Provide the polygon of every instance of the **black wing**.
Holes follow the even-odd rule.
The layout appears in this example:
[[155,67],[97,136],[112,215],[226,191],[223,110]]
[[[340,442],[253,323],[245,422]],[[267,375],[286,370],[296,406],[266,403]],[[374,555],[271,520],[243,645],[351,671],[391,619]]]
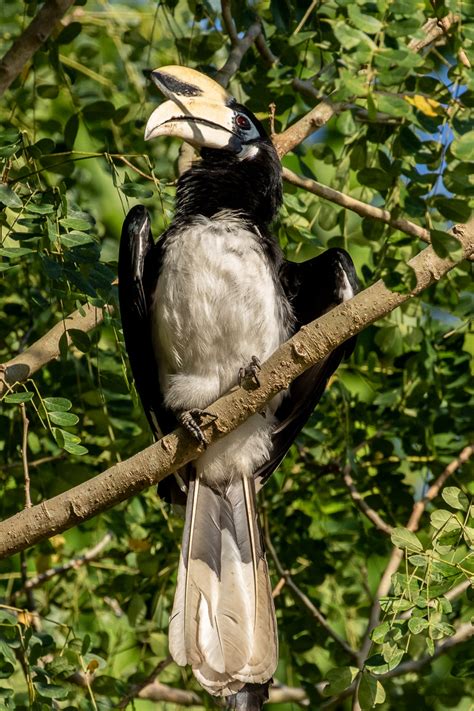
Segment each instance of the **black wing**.
[[[162,254],[162,239],[154,245],[148,212],[144,206],[138,205],[130,210],[123,225],[120,245],[118,269],[119,283],[119,299],[124,338],[137,391],[154,435],[157,440],[177,427],[177,421],[171,411],[164,406],[159,381],[158,368],[153,347],[151,333],[151,303],[160,269]],[[169,502],[183,504],[185,497],[178,485],[174,476],[167,476],[158,486],[159,496]],[[182,469],[179,473],[184,481],[190,475]]]
[[152,346],[150,316],[151,300],[160,268],[161,254],[159,243],[155,246],[152,235],[149,216],[145,206],[137,205],[130,210],[123,225],[120,244],[118,268],[119,285],[118,289],[121,317],[125,342],[136,387],[151,428],[156,438],[172,430],[175,425],[171,413],[164,408],[162,395],[159,384],[158,370]]
[[[353,263],[347,252],[341,249],[332,248],[317,257],[302,263],[283,262],[281,277],[284,290],[292,305],[296,320],[295,331],[358,292],[359,286]],[[321,397],[331,376],[335,371],[343,358],[351,354],[355,345],[354,337],[329,354],[324,360],[308,369],[291,384],[285,397],[275,414],[278,423],[272,435],[273,446],[271,459],[255,473],[258,487],[262,485],[280,463],[294,440],[310,416]]]

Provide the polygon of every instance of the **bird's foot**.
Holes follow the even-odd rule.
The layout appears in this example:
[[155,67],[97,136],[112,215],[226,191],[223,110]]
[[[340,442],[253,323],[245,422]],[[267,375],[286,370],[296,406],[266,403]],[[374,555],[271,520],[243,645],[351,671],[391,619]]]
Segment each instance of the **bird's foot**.
[[238,383],[240,387],[244,387],[246,389],[253,389],[256,387],[260,387],[260,382],[257,374],[260,369],[261,371],[261,364],[259,359],[254,355],[253,355],[249,364],[245,367],[240,367],[238,375]]
[[207,447],[207,442],[204,436],[201,426],[201,421],[206,417],[211,418],[210,422],[217,420],[217,415],[198,408],[192,408],[192,409],[181,412],[177,418],[180,424],[205,448]]

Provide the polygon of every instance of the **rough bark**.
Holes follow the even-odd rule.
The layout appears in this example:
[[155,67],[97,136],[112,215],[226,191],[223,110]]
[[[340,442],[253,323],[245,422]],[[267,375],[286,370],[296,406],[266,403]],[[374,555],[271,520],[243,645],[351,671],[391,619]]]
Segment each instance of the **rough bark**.
[[[274,396],[305,370],[323,358],[337,346],[418,294],[435,282],[456,265],[451,260],[438,257],[430,246],[408,262],[416,274],[417,284],[410,293],[393,293],[379,281],[302,329],[274,353],[263,366],[259,377],[261,386],[255,390],[233,389],[207,409],[218,417],[207,429],[209,443],[227,434],[261,408]],[[0,523],[0,558],[7,557],[96,515],[159,481],[172,472],[198,456],[200,449],[183,430],[177,430],[151,446],[84,483],[49,500],[27,509]],[[458,237],[465,258],[474,253],[474,219],[468,225],[455,227],[454,234]]]
[[12,46],[0,61],[0,95],[1,97],[21,72],[23,68],[35,53],[50,36],[58,22],[74,2],[74,0],[47,0],[38,12],[24,32],[17,39]]

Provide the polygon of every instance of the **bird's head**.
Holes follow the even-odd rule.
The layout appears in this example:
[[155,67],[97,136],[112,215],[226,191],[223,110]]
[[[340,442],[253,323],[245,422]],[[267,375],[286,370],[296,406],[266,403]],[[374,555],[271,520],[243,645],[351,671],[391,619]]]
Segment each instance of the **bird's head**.
[[145,130],[145,140],[165,135],[177,136],[198,149],[206,148],[229,151],[240,160],[251,159],[257,155],[261,141],[268,142],[268,137],[261,123],[247,108],[239,104],[227,91],[211,78],[191,68],[171,65],[154,70],[151,74],[154,83],[168,100],[155,109],[148,120]]
[[151,72],[152,79],[167,99],[151,114],[145,129],[145,140],[161,136],[176,136],[200,150],[202,160],[194,164],[179,180],[176,199],[177,215],[184,217],[194,214],[213,215],[223,210],[232,210],[250,218],[254,223],[264,227],[274,218],[282,200],[281,164],[275,149],[259,120],[244,106],[239,104],[227,91],[211,78],[193,69],[180,66],[166,66]]

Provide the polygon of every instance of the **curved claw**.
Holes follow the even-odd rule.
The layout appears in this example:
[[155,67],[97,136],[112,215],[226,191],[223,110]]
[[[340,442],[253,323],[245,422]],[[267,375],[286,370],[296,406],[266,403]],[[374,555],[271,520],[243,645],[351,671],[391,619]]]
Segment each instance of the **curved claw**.
[[201,420],[206,417],[211,418],[211,422],[216,420],[217,416],[212,413],[197,408],[193,408],[179,414],[177,419],[182,426],[205,448],[207,448],[207,442],[201,428]]
[[260,387],[260,382],[257,374],[260,369],[261,371],[261,365],[260,361],[257,356],[253,355],[249,364],[245,367],[240,367],[238,374],[238,383],[240,387],[248,388],[255,387]]

